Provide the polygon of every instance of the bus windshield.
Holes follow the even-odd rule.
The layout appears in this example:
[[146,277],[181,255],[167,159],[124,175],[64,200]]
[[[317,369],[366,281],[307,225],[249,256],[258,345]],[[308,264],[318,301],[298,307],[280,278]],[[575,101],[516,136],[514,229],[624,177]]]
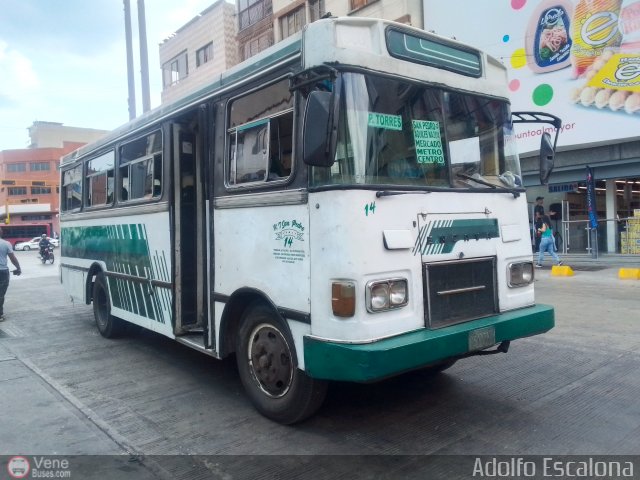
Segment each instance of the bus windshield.
[[343,73],[338,120],[338,135],[335,162],[331,168],[313,167],[310,186],[353,185],[432,187],[466,189],[509,188],[523,187],[508,103],[497,99],[447,90],[369,74]]

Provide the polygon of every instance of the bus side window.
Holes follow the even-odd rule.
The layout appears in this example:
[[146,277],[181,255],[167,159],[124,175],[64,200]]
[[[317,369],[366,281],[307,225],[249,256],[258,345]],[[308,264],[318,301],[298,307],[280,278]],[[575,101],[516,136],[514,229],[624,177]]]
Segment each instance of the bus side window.
[[236,140],[231,146],[230,159],[232,167],[230,173],[229,184],[240,184],[265,180],[268,166],[269,152],[269,123],[266,119],[262,121],[256,122],[237,128],[231,138]]
[[120,199],[122,201],[127,201],[129,198],[128,190],[129,192],[129,164],[124,166],[120,167]]
[[259,187],[266,182],[281,180],[290,176],[292,168],[293,137],[293,94],[289,88],[289,78],[283,78],[260,89],[236,98],[230,101],[227,136],[228,144],[227,161],[227,182],[229,186],[248,184]]
[[276,117],[271,120],[271,129],[270,148],[271,156],[268,180],[278,180],[290,176],[292,169],[292,154],[293,116],[293,112],[288,112],[287,114]]
[[62,173],[62,200],[61,207],[63,211],[72,211],[79,210],[82,206],[82,165],[77,166],[67,170]]
[[120,148],[120,173],[118,190],[120,195],[120,201],[157,198],[161,195],[162,169],[162,136],[159,130],[124,144]]

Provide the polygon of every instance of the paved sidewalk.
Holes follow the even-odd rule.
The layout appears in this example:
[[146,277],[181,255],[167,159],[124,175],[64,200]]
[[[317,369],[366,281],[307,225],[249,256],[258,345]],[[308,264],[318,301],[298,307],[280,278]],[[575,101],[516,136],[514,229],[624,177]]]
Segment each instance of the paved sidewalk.
[[[121,454],[125,453],[121,447],[95,424],[89,421],[84,413],[74,406],[72,398],[64,394],[64,388],[54,382],[28,361],[18,359],[11,351],[0,343],[0,407],[3,413],[0,417],[0,454]],[[4,322],[0,326],[0,336],[15,334],[19,335],[18,329]],[[12,406],[19,407],[20,415],[12,415]]]

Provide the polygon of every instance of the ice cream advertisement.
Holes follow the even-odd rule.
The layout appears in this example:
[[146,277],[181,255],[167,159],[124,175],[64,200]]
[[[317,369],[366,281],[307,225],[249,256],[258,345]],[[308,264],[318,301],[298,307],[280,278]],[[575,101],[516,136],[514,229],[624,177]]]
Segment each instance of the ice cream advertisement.
[[[509,86],[513,111],[539,111],[551,113],[561,118],[564,124],[559,139],[559,147],[605,144],[614,141],[640,139],[640,0],[486,0],[480,1],[458,0],[424,0],[425,29],[469,44],[498,59],[507,67]],[[522,153],[538,150],[542,127],[519,125],[517,129],[518,147]]]

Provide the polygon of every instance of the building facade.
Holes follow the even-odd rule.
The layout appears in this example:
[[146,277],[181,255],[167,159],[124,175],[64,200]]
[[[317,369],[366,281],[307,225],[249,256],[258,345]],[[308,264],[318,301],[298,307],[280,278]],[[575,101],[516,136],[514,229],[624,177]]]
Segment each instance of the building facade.
[[273,0],[273,29],[275,42],[279,41],[301,30],[303,26],[317,20],[327,13],[337,17],[348,16],[361,16],[391,20],[421,28],[423,27],[422,0],[293,0]]
[[223,0],[219,0],[162,42],[159,47],[163,84],[161,103],[168,103],[196,91],[208,82],[213,76],[258,53],[299,31],[307,24],[316,20],[329,13],[334,16],[365,16],[389,19],[422,28],[422,0],[236,0],[235,7]]
[[274,44],[273,13],[273,0],[236,0],[238,33],[237,37],[239,57],[242,61],[264,50]]
[[62,156],[82,146],[103,136],[107,131],[64,126],[60,123],[50,122],[34,122],[28,130],[30,138],[30,147],[26,149],[17,149],[0,151],[0,224],[4,225],[19,226],[46,225],[52,235],[59,231],[59,161]]
[[159,54],[163,83],[161,98],[162,103],[167,103],[195,92],[214,76],[228,69],[238,63],[238,50],[236,42],[235,6],[223,0],[218,0],[178,30],[159,45]]

